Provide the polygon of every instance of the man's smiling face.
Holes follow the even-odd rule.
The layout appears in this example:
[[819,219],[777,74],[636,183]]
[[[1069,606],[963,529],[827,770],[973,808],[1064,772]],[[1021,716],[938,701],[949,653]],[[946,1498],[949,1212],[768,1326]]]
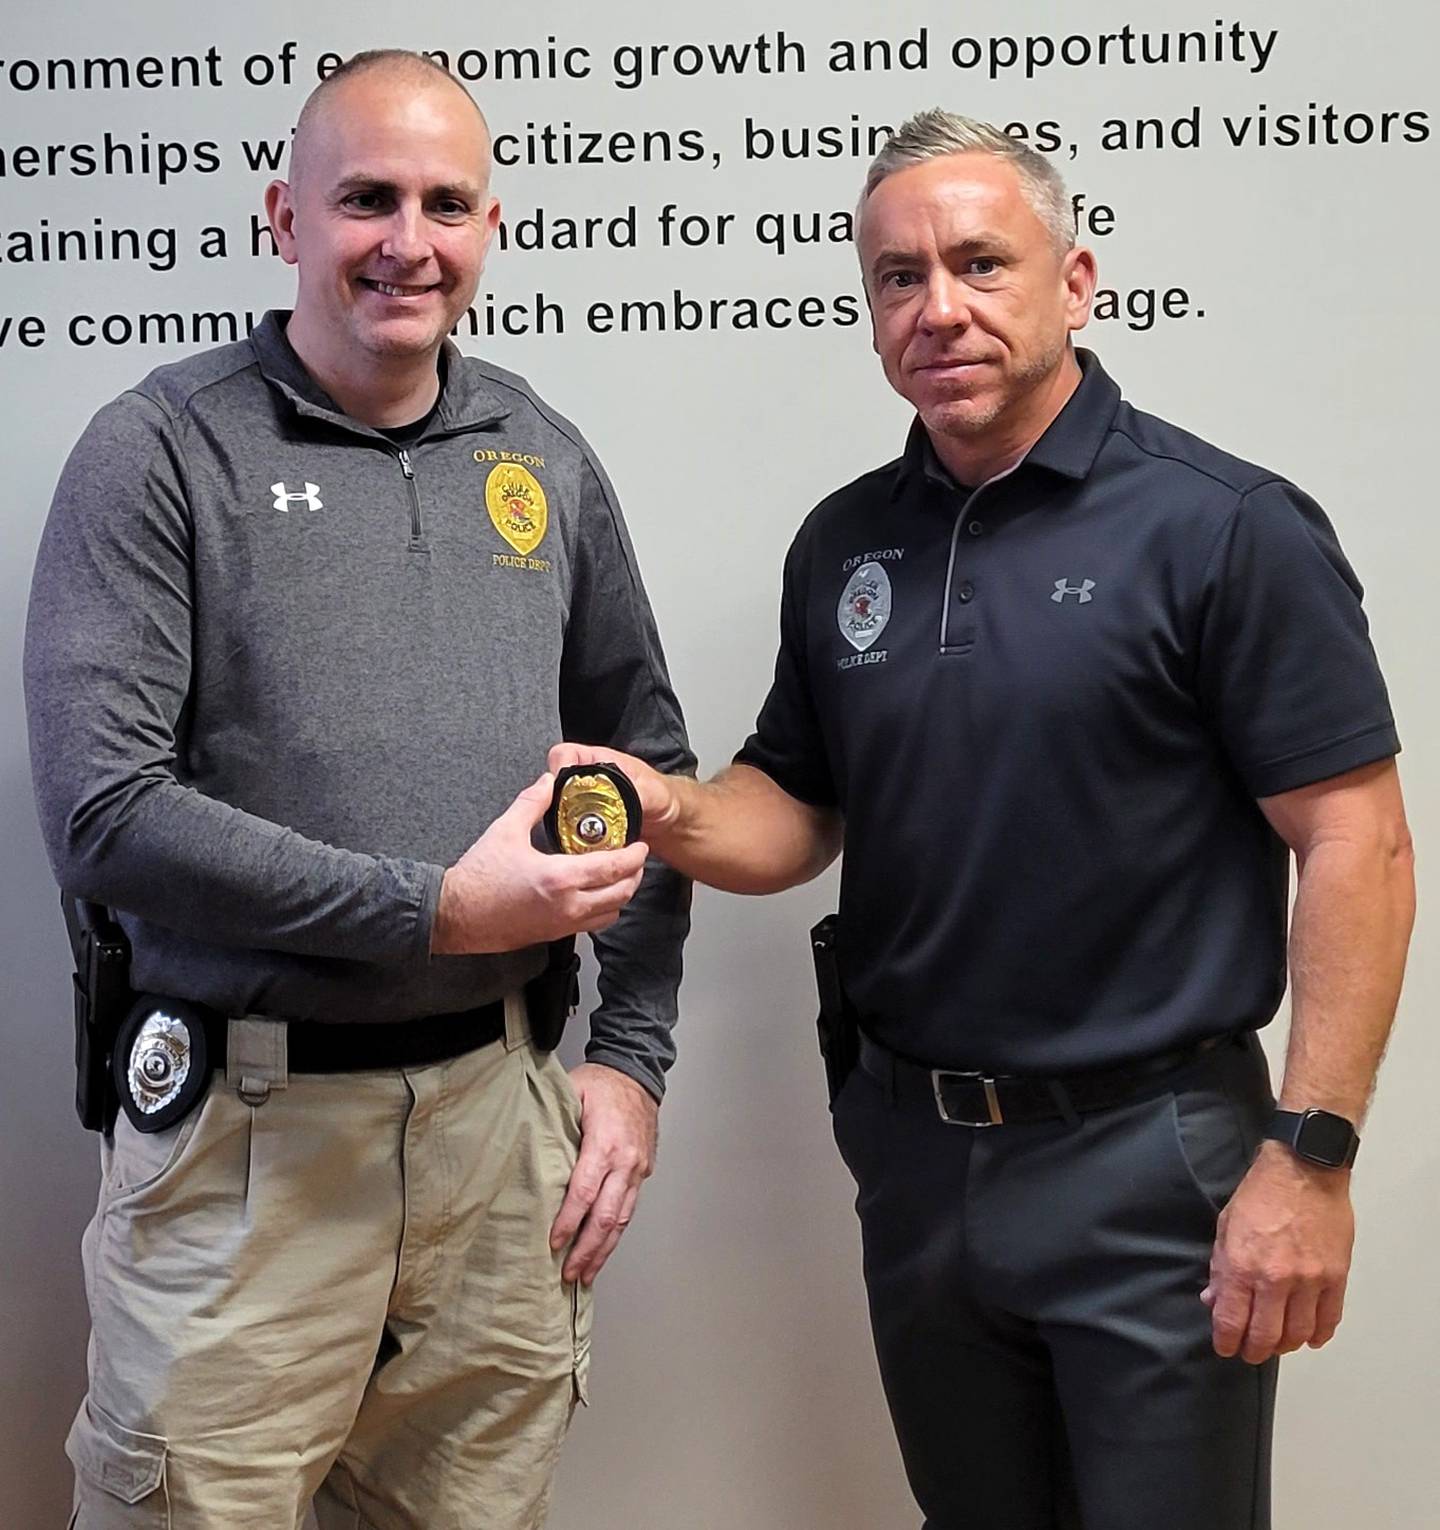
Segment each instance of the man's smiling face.
[[338,82],[297,143],[291,183],[271,187],[271,216],[283,258],[299,267],[299,285],[292,325],[315,345],[336,370],[354,374],[383,359],[432,354],[473,300],[500,208],[489,194],[490,149],[483,119],[463,92],[442,79],[430,84],[382,68]]

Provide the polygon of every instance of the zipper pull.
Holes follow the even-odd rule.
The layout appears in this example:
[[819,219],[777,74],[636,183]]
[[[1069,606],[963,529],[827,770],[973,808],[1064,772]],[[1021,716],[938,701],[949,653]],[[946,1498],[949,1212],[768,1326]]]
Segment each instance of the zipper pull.
[[409,480],[413,480],[415,476],[410,461],[408,453],[405,449],[401,448],[398,452],[398,459],[404,476]]

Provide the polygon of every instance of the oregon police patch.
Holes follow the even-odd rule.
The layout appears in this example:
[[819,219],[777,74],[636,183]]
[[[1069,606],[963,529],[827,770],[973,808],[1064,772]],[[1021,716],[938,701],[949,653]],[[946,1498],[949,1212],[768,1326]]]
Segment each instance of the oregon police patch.
[[886,570],[881,563],[870,561],[857,568],[846,585],[839,602],[837,616],[840,631],[855,649],[862,651],[868,649],[882,633],[890,618],[892,602],[892,585]]
[[548,505],[545,491],[535,476],[523,465],[504,461],[493,468],[486,479],[485,496],[487,510],[496,529],[517,554],[529,556],[545,537],[548,523]]

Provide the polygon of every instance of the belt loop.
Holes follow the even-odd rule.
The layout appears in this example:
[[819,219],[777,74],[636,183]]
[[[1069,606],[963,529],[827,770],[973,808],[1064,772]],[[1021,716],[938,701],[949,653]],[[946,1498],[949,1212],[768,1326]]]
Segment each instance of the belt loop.
[[886,1050],[884,1057],[885,1064],[883,1085],[885,1102],[888,1108],[895,1108],[898,1096],[896,1058]]
[[1048,1090],[1055,1104],[1057,1111],[1068,1127],[1073,1130],[1080,1127],[1081,1121],[1068,1092],[1059,1080],[1052,1079],[1046,1081]]
[[530,1043],[530,1034],[524,990],[515,990],[504,995],[505,1035],[505,1050],[511,1052]]
[[240,1017],[229,1020],[227,1030],[226,1081],[246,1104],[256,1106],[264,1104],[273,1089],[282,1089],[288,1086],[288,1027],[286,1022],[261,1018]]

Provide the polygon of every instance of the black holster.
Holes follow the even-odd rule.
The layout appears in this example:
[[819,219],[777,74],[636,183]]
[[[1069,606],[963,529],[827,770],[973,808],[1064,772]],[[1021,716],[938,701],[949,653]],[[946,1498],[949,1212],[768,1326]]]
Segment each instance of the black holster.
[[858,1059],[860,1033],[857,1015],[845,992],[839,970],[837,944],[839,916],[831,913],[816,924],[810,933],[820,1007],[817,1026],[829,1097],[832,1106]]
[[575,939],[571,936],[550,943],[548,964],[544,970],[525,985],[524,990],[531,1040],[536,1049],[543,1052],[553,1051],[559,1043],[569,1017],[579,1003],[579,958],[575,950]]
[[122,929],[105,907],[61,894],[61,903],[75,964],[73,977],[77,1114],[84,1129],[110,1134],[120,1105],[111,1065],[118,1030],[136,1000],[129,983],[130,945]]

